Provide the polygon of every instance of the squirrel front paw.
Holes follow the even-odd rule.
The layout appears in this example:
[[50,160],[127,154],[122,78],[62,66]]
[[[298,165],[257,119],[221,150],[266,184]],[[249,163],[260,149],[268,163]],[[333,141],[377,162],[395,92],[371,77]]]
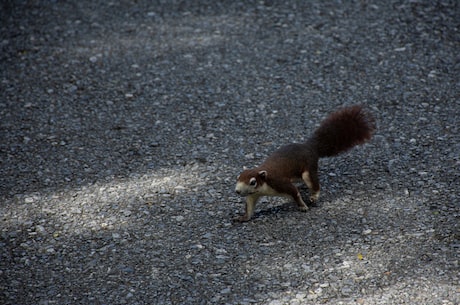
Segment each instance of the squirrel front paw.
[[320,192],[318,191],[316,192],[309,197],[310,201],[308,205],[311,207],[317,207],[317,203],[319,196]]
[[250,220],[250,216],[249,218],[247,215],[241,215],[243,216],[238,216],[233,218],[233,221],[236,222],[246,222]]
[[306,206],[300,206],[299,209],[301,212],[307,212],[309,208],[307,207],[309,206],[304,205]]

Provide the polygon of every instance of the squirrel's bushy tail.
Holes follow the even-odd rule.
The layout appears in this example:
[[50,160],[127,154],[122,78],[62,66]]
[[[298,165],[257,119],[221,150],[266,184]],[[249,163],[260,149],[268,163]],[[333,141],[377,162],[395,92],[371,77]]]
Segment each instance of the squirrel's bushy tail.
[[371,138],[375,128],[375,121],[373,116],[369,112],[365,111],[361,105],[356,105],[354,106],[346,107],[331,114],[323,121],[318,129],[314,133],[310,141],[312,141],[317,148],[318,156],[321,157],[327,157],[334,156],[355,146],[364,143]]

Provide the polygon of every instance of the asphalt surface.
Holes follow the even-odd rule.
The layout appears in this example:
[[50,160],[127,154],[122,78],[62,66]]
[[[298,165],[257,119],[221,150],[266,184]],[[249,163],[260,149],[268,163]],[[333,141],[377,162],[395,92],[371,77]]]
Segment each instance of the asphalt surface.
[[[0,304],[460,304],[460,198],[459,191],[460,173],[460,4],[456,1],[124,1],[1,1],[0,9]],[[267,198],[259,202],[254,220],[244,224],[232,223],[232,218],[244,211],[244,200],[233,193],[236,177],[244,166],[257,166],[272,151],[285,143],[305,141],[328,113],[350,104],[364,104],[377,118],[377,131],[371,141],[344,154],[320,161],[321,196],[317,206],[302,214],[289,199]]]

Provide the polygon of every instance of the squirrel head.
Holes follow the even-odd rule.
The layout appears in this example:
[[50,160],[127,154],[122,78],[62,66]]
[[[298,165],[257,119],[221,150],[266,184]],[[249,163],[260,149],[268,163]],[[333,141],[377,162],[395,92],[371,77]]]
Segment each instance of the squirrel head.
[[235,192],[242,196],[246,196],[257,193],[259,187],[263,186],[266,180],[267,175],[267,171],[263,170],[256,170],[245,170],[239,175],[237,179],[237,183],[235,188]]

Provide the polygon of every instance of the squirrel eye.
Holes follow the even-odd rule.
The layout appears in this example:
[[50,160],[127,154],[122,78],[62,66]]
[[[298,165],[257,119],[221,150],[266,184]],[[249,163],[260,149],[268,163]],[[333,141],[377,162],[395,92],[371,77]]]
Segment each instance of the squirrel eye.
[[256,179],[254,178],[253,177],[250,181],[250,185],[253,186],[255,186],[257,183]]

